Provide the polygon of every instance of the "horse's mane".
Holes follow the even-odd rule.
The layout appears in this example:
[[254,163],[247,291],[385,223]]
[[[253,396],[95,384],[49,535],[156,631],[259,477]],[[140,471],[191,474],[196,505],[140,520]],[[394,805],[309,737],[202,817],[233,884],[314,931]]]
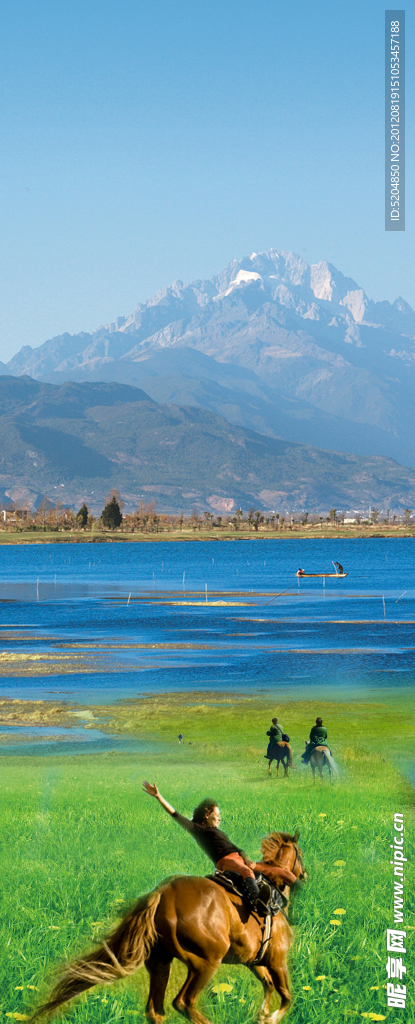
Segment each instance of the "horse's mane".
[[272,832],[261,841],[261,845],[260,847],[265,861],[272,863],[275,859],[283,845],[294,842],[294,837],[290,834],[286,832]]

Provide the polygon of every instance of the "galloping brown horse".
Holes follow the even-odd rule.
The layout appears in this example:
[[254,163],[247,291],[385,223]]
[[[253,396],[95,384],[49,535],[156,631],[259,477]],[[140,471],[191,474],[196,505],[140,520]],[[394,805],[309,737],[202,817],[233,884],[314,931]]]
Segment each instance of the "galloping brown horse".
[[279,767],[282,762],[284,769],[284,775],[288,776],[288,766],[293,767],[292,753],[292,749],[289,743],[285,741],[277,741],[272,744],[270,751],[268,772],[271,773],[271,766],[274,759],[277,763],[277,777],[279,774]]
[[[164,1013],[164,998],[173,958],[177,958],[186,965],[188,972],[186,980],[173,1002],[175,1009],[196,1024],[210,1024],[195,1005],[199,994],[210,981],[221,963],[243,964],[254,971],[262,983],[264,995],[259,1017],[264,1024],[278,1024],[291,1004],[286,957],[292,941],[292,931],[285,916],[280,912],[273,918],[270,942],[258,966],[253,963],[262,945],[263,921],[256,913],[250,913],[240,897],[222,888],[209,878],[179,876],[166,880],[152,892],[142,897],[100,948],[69,965],[47,1002],[35,1013],[35,1018],[53,1011],[72,998],[97,984],[108,983],[133,974],[144,962],[151,978],[146,1014],[151,1024],[161,1024]],[[271,865],[289,868],[299,880],[304,877],[302,854],[297,844],[299,832],[292,836],[284,832],[273,832],[260,844],[264,860]],[[275,989],[282,999],[279,1009],[269,1015],[270,998]],[[289,886],[281,879],[280,889],[289,896]]]

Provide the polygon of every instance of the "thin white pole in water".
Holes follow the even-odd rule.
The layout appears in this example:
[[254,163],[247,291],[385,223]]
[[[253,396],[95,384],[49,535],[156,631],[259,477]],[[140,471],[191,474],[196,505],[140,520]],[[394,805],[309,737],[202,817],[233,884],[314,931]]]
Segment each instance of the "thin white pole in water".
[[207,594],[207,584],[205,584],[205,596],[206,604],[208,599]]
[[385,600],[384,594],[383,596],[383,606],[384,614],[384,618],[386,618]]
[[39,601],[39,577],[37,580],[37,601]]
[[127,608],[130,602],[131,594],[131,593],[130,591],[128,598],[127,604]]
[[185,570],[183,573],[183,592],[185,595]]

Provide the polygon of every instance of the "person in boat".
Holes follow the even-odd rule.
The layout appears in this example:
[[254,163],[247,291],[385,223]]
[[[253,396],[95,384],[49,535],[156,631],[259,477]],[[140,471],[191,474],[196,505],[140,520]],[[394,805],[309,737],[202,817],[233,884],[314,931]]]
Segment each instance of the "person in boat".
[[[271,894],[271,888],[265,880],[258,886],[253,869],[261,870],[266,868],[266,863],[257,868],[257,862],[252,862],[240,847],[236,846],[219,827],[221,816],[217,801],[206,797],[194,810],[191,820],[175,810],[163,797],[155,784],[144,781],[143,788],[146,793],[156,799],[164,810],[182,827],[193,836],[198,844],[213,862],[219,872],[236,872],[241,878],[241,892],[249,907],[264,915],[267,911],[267,904]],[[277,874],[288,881],[293,881],[295,876],[289,877],[292,873],[280,868]]]
[[312,727],[307,745],[302,757],[304,764],[308,764],[312,753],[315,747],[322,744],[327,745],[327,730],[323,725],[322,719],[319,716],[316,720],[316,724]]
[[336,573],[338,574],[342,574],[344,573],[344,569],[342,565],[338,562],[334,562],[334,566],[336,567]]
[[266,759],[272,760],[273,758],[272,749],[275,745],[283,740],[283,727],[278,723],[278,719],[276,717],[272,719],[272,723],[270,728],[266,734],[269,738],[269,741],[266,755],[264,755]]
[[305,574],[303,569],[298,569],[297,574],[295,575],[299,576],[303,576]]

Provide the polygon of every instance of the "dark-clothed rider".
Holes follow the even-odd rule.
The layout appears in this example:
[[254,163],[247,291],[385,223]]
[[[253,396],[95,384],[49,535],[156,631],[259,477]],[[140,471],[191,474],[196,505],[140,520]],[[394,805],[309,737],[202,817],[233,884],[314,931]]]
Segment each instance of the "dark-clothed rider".
[[322,719],[318,717],[315,724],[311,729],[308,743],[302,757],[303,762],[306,764],[309,762],[311,755],[316,746],[323,744],[326,745],[327,735],[327,730],[323,725]]
[[268,759],[272,759],[272,748],[278,743],[282,741],[283,737],[283,727],[278,723],[278,719],[274,717],[270,728],[266,734],[269,738],[269,741],[266,755],[263,755]]

